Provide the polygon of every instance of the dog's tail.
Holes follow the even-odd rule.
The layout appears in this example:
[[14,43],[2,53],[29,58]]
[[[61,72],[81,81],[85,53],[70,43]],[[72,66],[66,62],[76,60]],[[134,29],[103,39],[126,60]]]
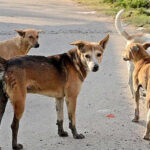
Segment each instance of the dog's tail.
[[0,57],[0,123],[1,125],[1,121],[3,117],[5,110],[8,100],[8,98],[5,92],[3,87],[4,85],[4,75],[6,68],[7,64],[7,60],[4,59]]
[[123,29],[120,19],[121,14],[124,12],[124,9],[121,9],[117,14],[115,20],[115,26],[117,30],[117,32],[121,35],[127,40],[131,40],[132,39],[130,35]]
[[3,79],[4,73],[6,69],[7,64],[7,60],[3,59],[5,58],[0,57],[0,81]]

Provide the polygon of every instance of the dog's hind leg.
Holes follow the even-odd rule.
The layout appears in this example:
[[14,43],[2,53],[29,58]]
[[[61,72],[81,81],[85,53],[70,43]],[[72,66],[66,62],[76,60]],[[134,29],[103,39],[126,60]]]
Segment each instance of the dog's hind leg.
[[1,124],[1,123],[5,110],[8,100],[8,98],[4,92],[3,89],[3,84],[1,80],[0,83],[0,126]]
[[22,144],[18,144],[17,140],[19,125],[19,120],[16,115],[15,113],[14,116],[13,121],[11,126],[12,130],[12,146],[14,150],[18,150],[23,149],[23,145]]
[[58,125],[58,135],[62,137],[64,137],[68,136],[68,134],[65,130],[64,132],[63,125],[64,115],[63,108],[64,102],[64,98],[56,98],[55,101],[56,105],[57,117],[57,121],[56,125]]
[[13,121],[11,126],[12,132],[12,146],[14,150],[19,150],[23,149],[23,145],[22,144],[18,144],[17,139],[19,126],[19,122],[21,118],[24,111],[24,104],[25,106],[24,101],[26,101],[22,99],[18,100],[16,98],[14,104],[13,102],[14,112],[14,116]]
[[147,91],[146,95],[146,99],[147,113],[147,123],[146,128],[147,126],[146,131],[144,137],[145,140],[150,140],[150,91],[149,93],[150,89],[150,82],[148,82]]
[[148,110],[147,115],[147,121],[146,130],[145,134],[143,138],[146,140],[150,140],[150,96],[148,100],[147,98],[147,106]]
[[24,111],[25,103],[25,101],[26,93],[24,89],[27,89],[25,88],[22,90],[21,88],[23,87],[17,86],[19,87],[15,87],[11,92],[12,93],[8,93],[10,94],[10,99],[13,106],[14,112],[14,116],[13,121],[11,125],[12,133],[12,148],[15,150],[19,150],[23,149],[23,145],[22,144],[18,144],[17,140],[19,127],[19,123]]
[[146,140],[150,140],[150,107],[147,114],[147,121],[146,130],[145,134],[143,138]]

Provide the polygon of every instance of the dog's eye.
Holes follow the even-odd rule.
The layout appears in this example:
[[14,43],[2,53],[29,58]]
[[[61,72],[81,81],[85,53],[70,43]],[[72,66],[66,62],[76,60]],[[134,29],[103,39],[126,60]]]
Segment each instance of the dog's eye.
[[33,36],[29,36],[30,39],[33,39]]
[[101,53],[99,53],[98,52],[97,57],[100,57],[101,55]]
[[89,59],[90,59],[90,55],[86,54],[85,57]]
[[39,38],[38,34],[36,38]]

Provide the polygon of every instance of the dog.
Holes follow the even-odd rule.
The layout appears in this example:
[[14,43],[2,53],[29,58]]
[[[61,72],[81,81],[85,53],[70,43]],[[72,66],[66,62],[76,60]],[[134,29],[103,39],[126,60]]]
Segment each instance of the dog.
[[[126,48],[129,44],[130,46],[130,43],[139,43],[144,44],[142,43],[150,42],[150,34],[146,34],[142,33],[141,34],[129,35],[122,27],[120,19],[121,15],[124,11],[123,9],[119,11],[116,16],[115,21],[115,26],[117,31],[120,35],[124,37],[127,42],[126,44]],[[127,65],[129,77],[128,82],[132,95],[134,96],[133,84],[131,83],[133,83],[132,76],[134,68],[134,64],[130,61],[127,61]],[[148,51],[149,52],[150,54],[150,51]]]
[[24,145],[18,144],[17,139],[18,130],[19,126],[19,122],[24,112],[26,95],[28,93],[34,93],[56,98],[57,123],[58,127],[58,135],[64,137],[69,135],[63,128],[63,109],[64,97],[67,105],[69,121],[69,126],[75,139],[84,139],[84,134],[78,134],[76,127],[76,117],[75,115],[77,98],[81,88],[83,82],[87,75],[89,71],[96,72],[99,70],[99,65],[102,60],[103,53],[109,39],[109,34],[104,39],[97,43],[94,43],[82,41],[76,41],[70,44],[77,47],[65,53],[47,57],[41,56],[27,56],[15,58],[7,60],[0,58],[0,69],[1,79],[3,82],[3,88],[5,93],[9,98],[13,106],[14,112],[14,116],[13,121],[11,126],[12,130],[12,145],[13,149],[18,150],[22,149]]
[[16,56],[23,56],[27,54],[31,48],[38,48],[39,46],[38,40],[39,36],[39,33],[43,32],[40,30],[28,29],[24,29],[26,30],[14,30],[20,35],[18,36],[17,36],[9,40],[3,41],[0,42],[0,57],[5,58],[3,59],[8,59],[12,58]]
[[[9,40],[3,41],[0,42],[0,57],[1,57],[8,60],[9,59],[18,56],[23,56],[27,54],[31,48],[38,48],[39,46],[38,37],[39,39],[39,33],[43,32],[40,30],[28,29],[24,29],[26,30],[15,30],[18,34],[18,36],[14,37],[15,38]],[[1,81],[0,83],[0,104],[1,102],[0,109],[0,125],[1,123],[1,119],[4,113],[5,108],[7,104],[8,99],[5,95],[2,88]]]
[[141,44],[135,43],[130,43],[126,48],[124,55],[123,54],[123,59],[126,61],[132,61],[134,65],[133,78],[134,97],[135,101],[135,116],[133,120],[131,121],[136,122],[140,121],[139,120],[139,99],[140,95],[139,91],[140,87],[144,88],[146,91],[147,92],[146,97],[147,115],[147,127],[146,131],[144,135],[144,139],[146,140],[150,140],[150,56],[146,51],[147,48],[150,47],[150,43]]

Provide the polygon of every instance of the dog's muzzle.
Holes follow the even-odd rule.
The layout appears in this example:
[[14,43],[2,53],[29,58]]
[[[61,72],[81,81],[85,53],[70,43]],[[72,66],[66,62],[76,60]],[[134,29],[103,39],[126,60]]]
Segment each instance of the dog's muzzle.
[[40,46],[39,43],[36,43],[34,46],[34,48],[38,48]]
[[95,64],[92,70],[94,72],[98,71],[99,67],[97,64]]

